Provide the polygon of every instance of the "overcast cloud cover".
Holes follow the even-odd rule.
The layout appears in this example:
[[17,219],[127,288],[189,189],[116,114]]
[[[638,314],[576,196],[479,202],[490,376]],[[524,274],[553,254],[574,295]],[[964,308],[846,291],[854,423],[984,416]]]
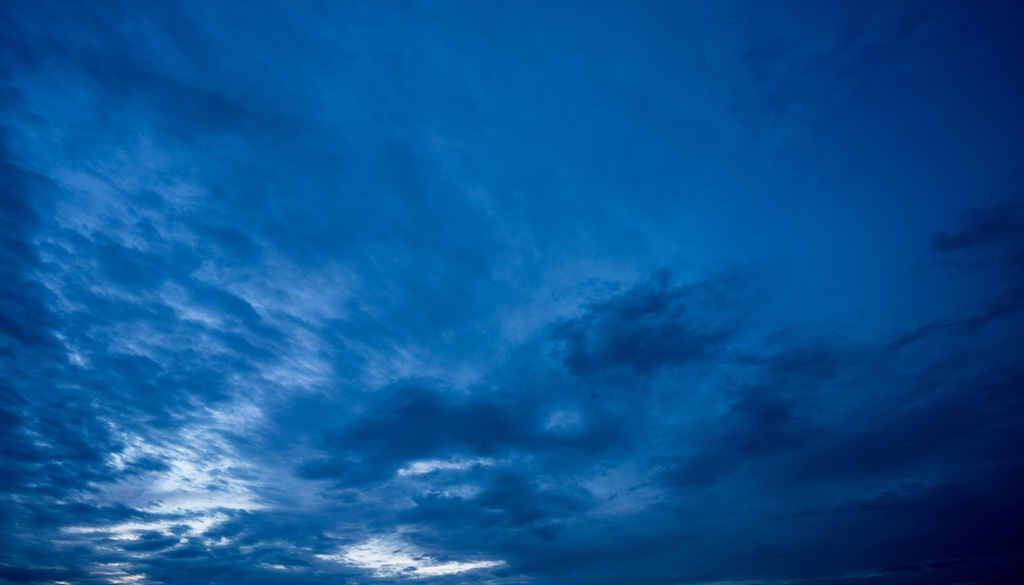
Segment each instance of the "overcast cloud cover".
[[1024,3],[990,2],[153,2],[5,0],[0,18],[0,583],[251,584],[333,583],[989,585],[1024,579]]

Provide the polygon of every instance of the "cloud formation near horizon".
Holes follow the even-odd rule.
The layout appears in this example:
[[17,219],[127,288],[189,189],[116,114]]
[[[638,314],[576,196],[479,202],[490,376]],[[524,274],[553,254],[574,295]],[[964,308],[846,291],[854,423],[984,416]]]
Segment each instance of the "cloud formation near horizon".
[[0,23],[0,583],[834,583],[899,585],[1014,582],[1024,574],[1024,360],[1024,77],[1024,11],[1011,3],[974,6],[939,2],[764,5],[756,2],[621,5],[426,3],[220,6],[176,1],[153,6],[12,2]]

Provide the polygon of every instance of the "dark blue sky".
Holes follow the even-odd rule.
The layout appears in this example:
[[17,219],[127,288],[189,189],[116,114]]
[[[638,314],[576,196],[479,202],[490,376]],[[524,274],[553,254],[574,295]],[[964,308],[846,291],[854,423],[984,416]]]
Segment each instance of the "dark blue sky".
[[832,585],[1010,584],[1024,581],[1024,9],[1020,2],[175,2],[6,2],[0,11],[0,583],[165,584],[382,583]]

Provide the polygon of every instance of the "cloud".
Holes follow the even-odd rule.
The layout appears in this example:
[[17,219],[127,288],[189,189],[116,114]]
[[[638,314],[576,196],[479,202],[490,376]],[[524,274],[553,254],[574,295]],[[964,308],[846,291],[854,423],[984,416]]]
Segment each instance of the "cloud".
[[641,374],[649,373],[663,367],[679,366],[706,357],[725,342],[737,325],[728,321],[728,307],[722,295],[728,290],[712,282],[689,287],[673,287],[671,271],[662,270],[609,301],[593,303],[582,316],[567,320],[554,327],[552,338],[565,344],[565,366],[575,375],[590,376],[618,368],[627,368]]
[[1024,215],[1022,215],[1022,205],[1018,200],[992,207],[972,209],[965,214],[956,230],[948,231],[941,231],[932,236],[930,243],[934,251],[946,254],[953,252],[994,246],[1009,242],[1019,245],[1021,229],[1024,224]]
[[423,578],[447,575],[482,569],[487,569],[502,565],[503,561],[458,561],[440,562],[403,543],[399,537],[373,538],[361,544],[349,547],[342,555],[318,555],[320,559],[342,562],[361,568],[373,570],[373,577],[400,577]]
[[[631,7],[522,4],[333,6],[75,5],[12,2],[0,29],[0,403],[0,581],[102,583],[470,582],[537,583],[999,583],[1020,570],[1022,382],[1022,208],[1016,199],[966,201],[964,193],[1014,192],[1022,127],[1020,84],[1003,70],[1020,51],[1018,8],[990,6],[741,7],[724,4]],[[938,215],[957,208],[963,215],[943,225]]]
[[977,273],[993,272],[988,277],[995,281],[989,291],[1002,291],[995,294],[991,293],[955,319],[939,319],[920,326],[904,334],[891,344],[892,349],[899,349],[932,335],[941,334],[963,337],[973,336],[990,325],[1016,319],[1024,307],[1024,239],[1020,235],[1024,226],[1024,207],[1016,195],[1011,201],[990,207],[969,209],[963,215],[956,230],[938,232],[931,237],[931,251],[941,254],[945,263],[962,270]]

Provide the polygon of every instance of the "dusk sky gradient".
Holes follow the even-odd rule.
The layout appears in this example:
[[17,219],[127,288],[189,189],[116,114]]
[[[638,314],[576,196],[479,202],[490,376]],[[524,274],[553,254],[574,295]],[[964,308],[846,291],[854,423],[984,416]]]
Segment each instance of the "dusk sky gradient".
[[531,1],[161,2],[3,0],[0,14],[0,583],[149,584],[450,584],[987,585],[1024,583],[1024,3],[1017,1],[591,2]]

